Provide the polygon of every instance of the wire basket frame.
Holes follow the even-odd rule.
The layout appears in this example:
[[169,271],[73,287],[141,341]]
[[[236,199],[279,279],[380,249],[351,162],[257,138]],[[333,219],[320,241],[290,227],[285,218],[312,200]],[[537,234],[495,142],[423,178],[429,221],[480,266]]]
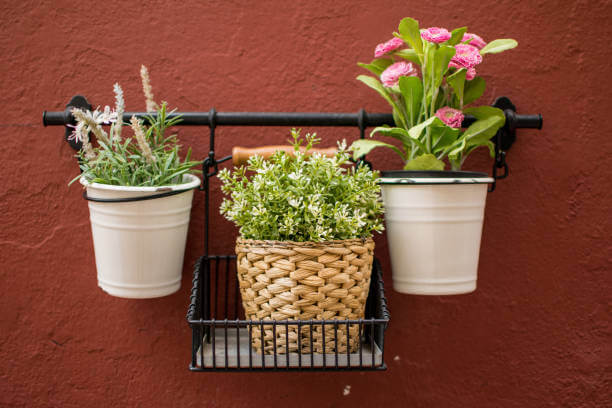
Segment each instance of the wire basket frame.
[[[197,371],[283,370],[291,371],[302,370],[384,370],[384,333],[389,321],[380,263],[375,259],[373,264],[370,292],[366,303],[365,318],[349,320],[274,320],[258,321],[245,319],[240,299],[236,269],[236,257],[231,255],[201,257],[196,263],[190,304],[187,317],[193,332],[190,370]],[[311,346],[316,332],[322,333],[323,350],[329,349],[327,342],[338,344],[340,333],[348,333],[348,327],[357,327],[360,341],[357,350],[342,352],[317,353],[313,347],[300,347],[301,353],[289,350],[289,327],[297,327],[299,332],[305,332],[310,339]],[[274,344],[272,354],[261,354],[251,347],[254,333],[260,333],[262,343],[264,330],[272,330],[274,342],[282,332],[286,337],[284,353],[277,352],[279,345]]]

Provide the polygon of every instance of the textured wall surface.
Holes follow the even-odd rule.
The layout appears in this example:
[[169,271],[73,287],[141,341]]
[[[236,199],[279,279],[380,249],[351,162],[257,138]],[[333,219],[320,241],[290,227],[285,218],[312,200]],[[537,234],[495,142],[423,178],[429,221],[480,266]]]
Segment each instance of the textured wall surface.
[[[74,2],[59,0],[34,2],[2,2],[0,9],[1,92],[0,287],[0,406],[202,406],[245,407],[249,406],[582,407],[612,406],[610,187],[611,167],[610,83],[610,1],[520,1],[358,2],[346,0],[298,2],[181,1]],[[61,110],[72,95],[82,92],[94,104],[112,104],[112,84],[117,80],[124,87],[129,110],[143,110],[138,73],[141,62],[149,66],[156,96],[185,111],[207,110],[356,112],[359,108],[387,113],[385,102],[353,78],[361,72],[355,62],[371,60],[374,45],[387,39],[403,16],[414,16],[425,26],[436,25],[452,28],[465,25],[486,39],[516,37],[519,49],[487,58],[480,71],[489,84],[484,103],[502,94],[511,97],[520,112],[544,114],[543,131],[520,131],[508,158],[512,173],[488,199],[479,272],[479,287],[475,293],[456,297],[405,296],[392,291],[385,235],[377,237],[377,252],[383,263],[392,318],[386,341],[386,373],[338,373],[196,374],[188,371],[191,334],[185,319],[193,263],[202,250],[203,196],[196,195],[181,291],[163,299],[135,301],[110,297],[97,288],[87,206],[78,186],[66,187],[78,171],[71,148],[62,140],[63,128],[41,126],[42,110]],[[227,155],[234,144],[253,146],[285,141],[289,130],[278,128],[220,128],[218,154]],[[211,216],[215,253],[231,253],[237,230],[215,212]],[[182,128],[180,138],[202,158],[208,142],[206,129]],[[356,139],[357,129],[317,129],[327,146],[342,138]],[[370,157],[378,169],[392,169],[401,163],[386,151]],[[489,171],[490,160],[484,151],[472,156],[466,169]],[[215,181],[213,207],[220,203],[219,184]]]

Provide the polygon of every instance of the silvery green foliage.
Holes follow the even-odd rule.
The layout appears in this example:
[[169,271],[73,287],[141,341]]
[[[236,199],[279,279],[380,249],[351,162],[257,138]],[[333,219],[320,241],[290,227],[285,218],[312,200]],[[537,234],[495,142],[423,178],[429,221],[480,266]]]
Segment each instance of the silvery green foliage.
[[[295,129],[291,131],[294,140],[295,158],[279,150],[267,161],[258,155],[249,158],[248,165],[235,168],[232,172],[225,168],[218,173],[223,183],[222,190],[230,198],[224,198],[219,212],[239,226],[242,237],[248,239],[269,240],[312,241],[316,242],[367,237],[374,231],[384,230],[381,217],[383,209],[380,199],[380,188],[376,181],[378,175],[366,166],[344,166],[350,163],[345,144],[339,142],[339,150],[335,157],[326,157],[315,153],[309,157],[298,151],[303,141]],[[318,142],[315,134],[305,136],[306,151]]]
[[[160,186],[182,184],[184,174],[200,172],[191,169],[201,162],[191,161],[191,149],[188,150],[184,161],[180,160],[177,134],[167,135],[166,131],[181,121],[180,116],[171,116],[175,111],[168,111],[166,101],[159,105],[154,102],[148,71],[144,65],[141,68],[141,76],[148,114],[143,122],[132,115],[130,122],[134,137],[122,137],[123,118],[125,109],[123,90],[117,82],[114,86],[115,100],[115,110],[106,105],[104,111],[89,111],[75,108],[71,111],[77,122],[69,139],[81,142],[82,148],[77,155],[82,173],[73,179],[70,184],[82,177],[90,182],[124,186]],[[94,147],[90,140],[90,133],[95,136],[98,146]],[[103,129],[103,125],[110,125],[109,134]]]
[[[192,168],[202,162],[191,161],[191,149],[188,150],[183,161],[179,155],[179,146],[176,134],[166,135],[167,129],[181,122],[181,117],[169,117],[174,111],[168,112],[165,101],[154,114],[147,115],[144,122],[132,118],[133,137],[122,138],[120,129],[123,124],[122,119],[115,114],[108,120],[98,112],[74,111],[77,119],[77,124],[72,137],[83,142],[83,148],[77,155],[82,173],[73,179],[70,184],[82,177],[93,183],[127,186],[160,186],[182,184],[184,174],[199,172]],[[92,147],[89,141],[89,132],[96,136],[98,147]],[[111,124],[110,135],[102,129],[102,124]],[[96,122],[97,117],[103,118]],[[116,111],[110,111],[111,115]]]

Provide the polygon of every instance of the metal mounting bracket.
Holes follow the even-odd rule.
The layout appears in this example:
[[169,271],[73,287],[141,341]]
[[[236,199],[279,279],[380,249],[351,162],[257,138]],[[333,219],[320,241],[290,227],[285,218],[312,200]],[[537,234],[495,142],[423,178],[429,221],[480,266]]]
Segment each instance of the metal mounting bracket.
[[[506,152],[516,140],[516,131],[515,124],[513,120],[516,116],[516,108],[515,106],[508,97],[503,96],[495,99],[495,100],[492,106],[500,109],[505,112],[506,120],[504,127],[498,131],[501,132],[500,149]],[[499,141],[496,135],[492,140],[496,145]]]
[[82,142],[69,138],[72,133],[72,129],[68,125],[76,125],[76,122],[71,113],[72,108],[77,108],[85,110],[91,110],[92,108],[91,104],[87,100],[84,96],[80,95],[74,95],[71,99],[66,106],[65,112],[66,118],[65,136],[65,140],[74,150],[79,151],[82,147]]

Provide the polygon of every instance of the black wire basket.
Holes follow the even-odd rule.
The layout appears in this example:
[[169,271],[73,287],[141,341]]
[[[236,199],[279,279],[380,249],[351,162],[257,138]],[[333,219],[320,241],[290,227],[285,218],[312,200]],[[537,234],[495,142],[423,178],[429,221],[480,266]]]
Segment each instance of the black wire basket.
[[[230,255],[200,257],[195,266],[192,292],[187,318],[193,332],[190,370],[197,371],[284,370],[289,371],[312,370],[383,370],[387,368],[384,362],[384,336],[389,320],[379,260],[374,259],[370,288],[365,311],[365,318],[356,320],[260,320],[245,320],[240,298],[236,269],[236,256]],[[360,341],[357,351],[349,352],[316,353],[312,348],[306,353],[290,352],[278,353],[275,346],[272,354],[257,353],[251,346],[253,328],[258,326],[273,331],[275,339],[277,328],[284,328],[287,334],[287,326],[298,326],[298,330],[310,332],[312,346],[312,333],[319,328],[323,333],[332,331],[335,338],[326,339],[330,342],[338,343],[338,328],[351,326],[358,324]],[[323,349],[325,350],[325,337],[323,337]]]

